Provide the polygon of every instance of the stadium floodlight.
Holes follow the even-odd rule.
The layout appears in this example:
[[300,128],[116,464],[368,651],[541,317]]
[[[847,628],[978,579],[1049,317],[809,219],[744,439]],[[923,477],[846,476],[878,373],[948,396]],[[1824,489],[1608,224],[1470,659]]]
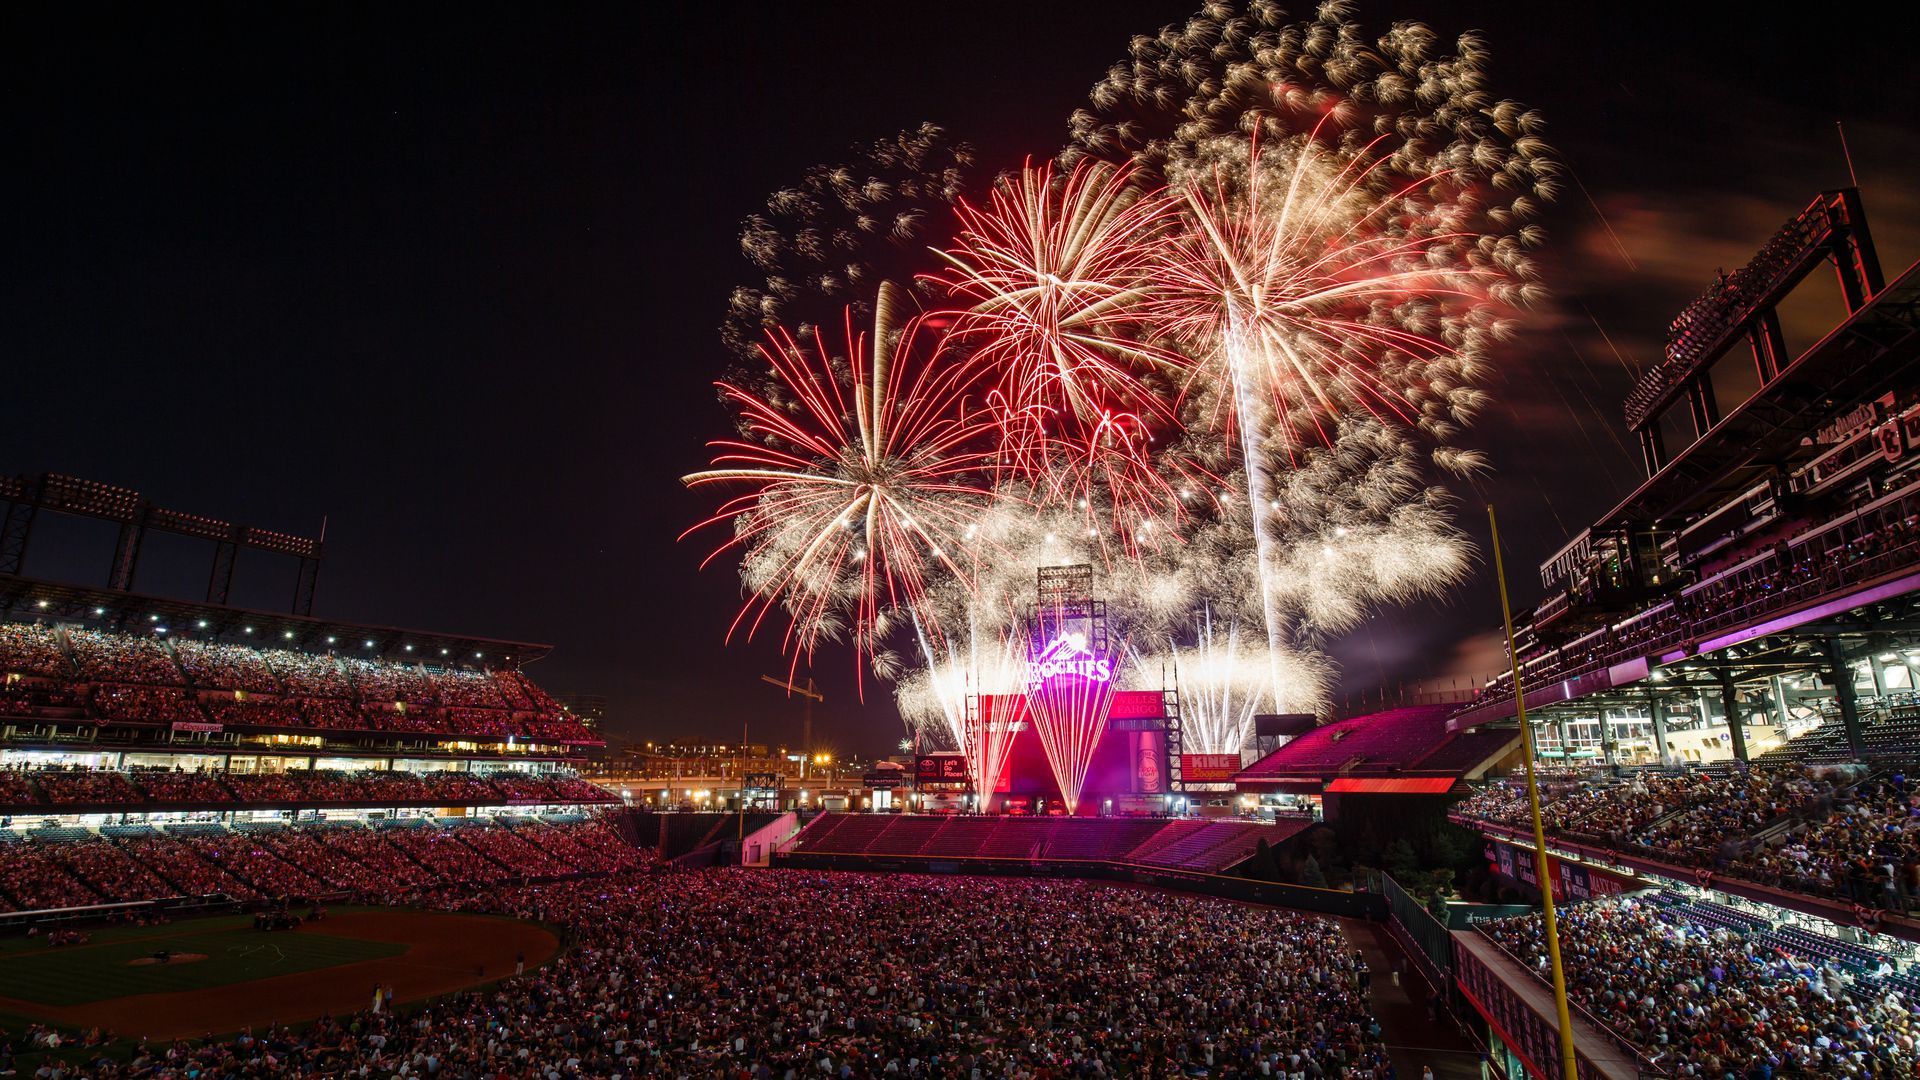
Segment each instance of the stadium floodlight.
[[202,619],[197,621],[197,628],[202,629],[206,629],[209,625],[207,620]]
[[326,641],[329,645],[336,643],[336,638],[333,636],[327,636]]
[[294,638],[294,632],[290,630],[285,630],[283,633],[283,639],[290,640]]
[[411,652],[414,650],[414,646],[411,644],[407,644],[404,648],[406,652]]
[[482,658],[482,654],[480,652],[476,652],[474,655],[475,658],[478,659]]
[[102,607],[96,607],[93,614],[97,617],[104,616],[106,610]]
[[243,628],[243,632],[248,635],[254,634],[254,627],[248,626]]
[[46,609],[49,605],[49,601],[43,599],[38,601],[37,607],[42,610]]
[[150,614],[149,619],[150,623],[158,623],[158,616],[154,614]]

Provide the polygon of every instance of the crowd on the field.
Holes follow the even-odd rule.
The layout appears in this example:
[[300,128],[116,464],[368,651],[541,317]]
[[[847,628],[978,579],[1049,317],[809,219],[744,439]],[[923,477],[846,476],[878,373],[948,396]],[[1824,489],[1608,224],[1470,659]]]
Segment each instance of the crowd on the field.
[[607,823],[520,819],[513,822],[369,829],[351,825],[300,826],[228,831],[213,826],[191,834],[156,833],[0,844],[0,911],[27,911],[180,897],[219,896],[241,900],[349,895],[369,899],[397,899],[412,891],[451,884],[488,885],[589,872],[605,873],[643,864],[649,856],[614,836]]
[[[1859,780],[1856,770],[1831,767],[1786,767],[1775,769],[1694,770],[1675,775],[1637,774],[1627,779],[1542,786],[1542,820],[1547,830],[1568,840],[1602,844],[1616,850],[1809,894],[1897,910],[1920,904],[1920,794],[1901,772]],[[1530,824],[1523,786],[1501,781],[1454,805],[1455,814],[1516,827]]]
[[[1851,1077],[1913,1076],[1920,1065],[1915,1039],[1920,1039],[1920,1004],[1873,972],[1845,970],[1832,961],[1818,962],[1784,950],[1764,937],[1665,917],[1653,903],[1629,898],[1590,901],[1562,909],[1558,919],[1569,995],[1594,1018],[1641,1048],[1661,1070],[1682,1077],[1733,1078],[1788,1076]],[[1544,977],[1547,963],[1541,917],[1525,916],[1479,924],[1479,930]]]
[[1384,1079],[1392,1075],[1358,958],[1329,920],[1178,894],[1124,890],[1082,882],[728,870],[629,874],[612,878],[459,893],[448,907],[537,918],[567,927],[571,946],[552,963],[487,988],[421,1005],[324,1018],[302,1030],[276,1029],[226,1038],[140,1044],[130,1062],[90,1066],[96,1078],[291,1076],[637,1078],[1074,1077],[1214,1076]]
[[615,796],[565,770],[539,773],[521,769],[500,769],[493,772],[305,769],[259,773],[134,766],[124,770],[69,766],[51,766],[31,769],[0,768],[0,813],[85,807],[138,809],[290,804],[304,806],[330,804],[388,806],[415,803],[440,806],[518,804],[560,805],[612,803]]

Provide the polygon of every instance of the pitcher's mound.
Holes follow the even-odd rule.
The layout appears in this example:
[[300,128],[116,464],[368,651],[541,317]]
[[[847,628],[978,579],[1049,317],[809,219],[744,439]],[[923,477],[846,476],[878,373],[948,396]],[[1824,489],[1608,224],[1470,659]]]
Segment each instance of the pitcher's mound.
[[127,966],[175,965],[207,960],[207,954],[185,952],[187,953],[173,953],[164,958],[156,955],[135,958],[127,962]]

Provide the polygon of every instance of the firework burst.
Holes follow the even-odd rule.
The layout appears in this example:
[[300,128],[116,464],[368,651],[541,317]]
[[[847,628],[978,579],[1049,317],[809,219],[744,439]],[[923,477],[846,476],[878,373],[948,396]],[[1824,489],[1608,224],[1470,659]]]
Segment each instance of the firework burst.
[[821,340],[806,348],[781,331],[771,334],[761,351],[780,396],[762,395],[727,382],[718,383],[724,399],[736,409],[748,439],[716,441],[713,468],[684,477],[687,486],[740,485],[747,487],[694,529],[731,522],[734,534],[706,560],[742,548],[743,575],[752,593],[733,624],[751,634],[777,603],[792,616],[787,641],[810,655],[822,638],[846,629],[860,654],[871,655],[893,611],[913,611],[935,576],[965,577],[964,544],[989,503],[981,452],[989,424],[967,403],[968,369],[932,363],[921,346],[918,318],[895,329],[896,292],[882,285],[871,332],[857,330],[850,310],[845,317],[845,355],[836,359]]
[[[1459,436],[1488,400],[1482,385],[1517,309],[1538,295],[1528,254],[1541,236],[1527,221],[1558,179],[1537,113],[1488,95],[1485,45],[1471,34],[1448,44],[1414,23],[1369,38],[1337,1],[1297,23],[1260,0],[1245,6],[1211,2],[1190,21],[1138,39],[1071,119],[1071,142],[1055,164],[1012,171],[972,201],[962,198],[970,152],[931,126],[859,149],[854,164],[812,170],[746,223],[741,244],[766,279],[737,292],[725,335],[736,346],[753,339],[750,370],[721,386],[742,430],[689,485],[744,484],[704,525],[733,524],[717,555],[737,552],[750,595],[734,626],[755,629],[775,605],[789,613],[796,657],[828,637],[849,636],[927,740],[965,751],[977,786],[993,782],[1008,750],[969,706],[983,694],[1023,699],[1063,791],[1078,792],[1089,750],[1074,718],[1097,700],[1026,700],[1024,619],[1036,567],[1088,563],[1118,639],[1157,643],[1154,660],[1177,674],[1198,747],[1232,753],[1257,708],[1309,709],[1325,699],[1328,642],[1384,605],[1433,596],[1462,578],[1474,558],[1441,481],[1484,465]],[[893,330],[900,293],[878,280],[902,280],[929,314]],[[845,323],[844,355],[826,347],[818,323]]]
[[942,255],[950,269],[941,277],[952,300],[961,304],[950,337],[991,373],[1000,421],[1002,462],[1023,480],[1040,488],[1044,500],[1081,502],[1100,490],[1113,493],[1110,505],[1134,522],[1160,516],[1166,507],[1177,508],[1149,448],[1177,426],[1177,405],[1163,387],[1184,365],[1184,356],[1146,343],[1140,305],[1150,294],[1158,239],[1171,205],[1135,184],[1126,169],[1087,161],[1058,177],[1050,166],[1028,167],[996,184],[985,207],[957,206],[960,229],[955,246]]

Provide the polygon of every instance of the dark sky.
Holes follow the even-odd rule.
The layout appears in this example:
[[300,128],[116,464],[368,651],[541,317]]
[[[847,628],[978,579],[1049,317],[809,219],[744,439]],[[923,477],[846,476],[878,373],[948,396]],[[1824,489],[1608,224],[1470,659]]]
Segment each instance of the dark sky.
[[[701,548],[673,539],[705,506],[675,482],[728,426],[707,385],[728,362],[716,332],[729,288],[752,278],[734,240],[738,222],[773,189],[860,143],[931,119],[974,143],[992,169],[1058,150],[1069,112],[1133,36],[1187,16],[1184,2],[690,5],[537,6],[11,5],[0,21],[7,226],[0,312],[0,473],[62,472],[135,487],[163,505],[294,532],[328,531],[318,610],[337,617],[547,642],[558,650],[531,673],[553,688],[607,693],[624,733],[730,737],[751,717],[757,739],[794,736],[798,710],[756,677],[785,669],[772,644],[721,645],[739,590],[730,568],[695,573]],[[1445,33],[1480,28],[1494,49],[1495,93],[1538,106],[1579,182],[1551,213],[1545,280],[1557,295],[1501,358],[1494,406],[1473,437],[1492,453],[1519,600],[1532,602],[1531,566],[1640,479],[1617,420],[1630,369],[1657,356],[1665,321],[1722,266],[1732,269],[1817,190],[1846,182],[1833,120],[1844,119],[1889,278],[1920,255],[1920,140],[1913,16],[1839,21],[1828,4],[1757,22],[1741,8],[1534,4],[1361,4],[1368,25],[1418,17]],[[1384,613],[1339,646],[1347,691],[1485,664],[1464,642],[1495,624],[1491,582],[1483,572],[1446,603]],[[853,700],[850,657],[822,656],[822,737],[850,750],[885,748],[899,732],[884,692]],[[28,572],[71,579],[103,579],[112,531],[73,523],[41,534]],[[198,595],[207,554],[184,543],[155,546],[141,588]],[[243,563],[240,601],[279,609],[291,591],[291,566]],[[1483,494],[1467,491],[1462,521],[1481,536]]]

